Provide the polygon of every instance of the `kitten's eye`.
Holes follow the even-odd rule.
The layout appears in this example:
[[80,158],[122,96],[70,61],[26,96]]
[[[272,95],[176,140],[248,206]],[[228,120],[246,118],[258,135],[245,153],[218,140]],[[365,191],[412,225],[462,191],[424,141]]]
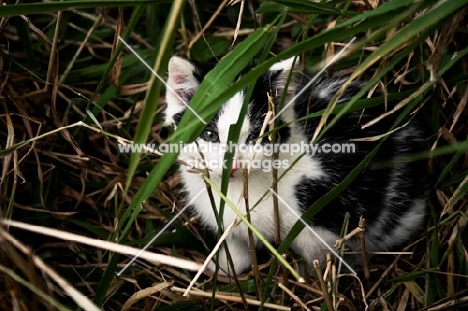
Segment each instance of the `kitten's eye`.
[[212,142],[219,142],[219,135],[215,131],[209,130],[204,130],[201,135],[201,138],[205,140],[205,141]]
[[256,135],[252,133],[248,135],[247,141],[248,143],[253,142],[251,143],[256,142],[257,138],[258,140],[258,135]]

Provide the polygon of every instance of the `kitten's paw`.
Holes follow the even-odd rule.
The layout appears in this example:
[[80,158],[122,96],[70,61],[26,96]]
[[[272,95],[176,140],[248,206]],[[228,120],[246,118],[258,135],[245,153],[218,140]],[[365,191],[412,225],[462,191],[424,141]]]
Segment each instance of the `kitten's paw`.
[[[247,245],[242,241],[231,239],[225,240],[227,241],[229,251],[234,266],[235,274],[239,275],[249,268],[252,263],[251,255]],[[229,276],[234,274],[228,261],[226,252],[223,246],[219,251],[219,262],[218,260],[220,274]],[[214,261],[210,261],[206,268],[214,272],[216,268],[216,264]]]

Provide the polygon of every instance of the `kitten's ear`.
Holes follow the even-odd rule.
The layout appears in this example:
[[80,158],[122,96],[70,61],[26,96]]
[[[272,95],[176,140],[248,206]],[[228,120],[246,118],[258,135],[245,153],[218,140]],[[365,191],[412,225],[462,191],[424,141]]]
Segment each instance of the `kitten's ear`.
[[285,100],[288,102],[294,97],[296,90],[296,73],[299,69],[300,60],[298,56],[295,56],[279,62],[270,67],[269,71],[274,74],[277,74],[275,81],[275,89],[278,91],[276,95],[277,99],[281,99],[283,93],[289,78],[291,76],[287,89],[287,95]]
[[167,107],[165,113],[165,125],[174,125],[175,123],[173,116],[185,109],[192,96],[199,85],[199,82],[194,75],[196,68],[190,61],[174,55],[170,60],[168,66],[168,75],[166,97]]
[[280,70],[285,71],[297,70],[299,66],[300,60],[301,59],[297,56],[298,57],[291,57],[285,60],[279,62],[270,67],[270,69],[268,70],[276,71]]

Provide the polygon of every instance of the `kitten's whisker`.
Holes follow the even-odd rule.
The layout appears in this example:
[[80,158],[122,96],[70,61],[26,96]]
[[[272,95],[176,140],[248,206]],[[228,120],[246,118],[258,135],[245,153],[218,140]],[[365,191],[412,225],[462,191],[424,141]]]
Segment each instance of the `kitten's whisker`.
[[[200,159],[194,156],[190,156],[190,159],[188,159],[194,161],[192,162],[193,164],[190,164],[183,160],[177,159],[176,158],[176,162],[187,167],[188,167],[187,172],[194,173],[204,173],[204,171],[206,168],[210,171],[212,171],[212,169],[205,167],[200,168],[195,166],[194,164],[197,163],[200,163]],[[204,158],[202,158],[202,161],[204,161]],[[200,155],[203,157],[203,154]]]
[[204,170],[202,169],[188,169],[187,172],[190,173],[195,173],[200,174],[204,173]]

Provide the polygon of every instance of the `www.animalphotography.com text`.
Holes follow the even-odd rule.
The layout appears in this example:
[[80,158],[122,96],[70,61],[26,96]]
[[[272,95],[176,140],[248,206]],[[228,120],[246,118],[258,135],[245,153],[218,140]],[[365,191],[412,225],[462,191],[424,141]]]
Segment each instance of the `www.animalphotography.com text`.
[[[295,144],[279,144],[275,143],[257,144],[253,143],[239,144],[230,142],[228,143],[220,143],[186,144],[182,143],[144,144],[118,144],[119,153],[155,153],[160,154],[169,153],[202,154],[218,154],[217,158],[206,159],[194,158],[188,165],[195,167],[226,168],[227,160],[223,157],[228,151],[235,155],[241,155],[241,157],[234,157],[234,164],[237,168],[260,169],[267,171],[271,171],[271,169],[288,168],[290,164],[290,160],[299,155],[306,154],[313,157],[322,154],[352,154],[356,152],[356,145],[353,143],[321,143],[309,144],[302,142]],[[267,159],[264,157],[271,157],[274,153],[278,154],[278,159]]]

